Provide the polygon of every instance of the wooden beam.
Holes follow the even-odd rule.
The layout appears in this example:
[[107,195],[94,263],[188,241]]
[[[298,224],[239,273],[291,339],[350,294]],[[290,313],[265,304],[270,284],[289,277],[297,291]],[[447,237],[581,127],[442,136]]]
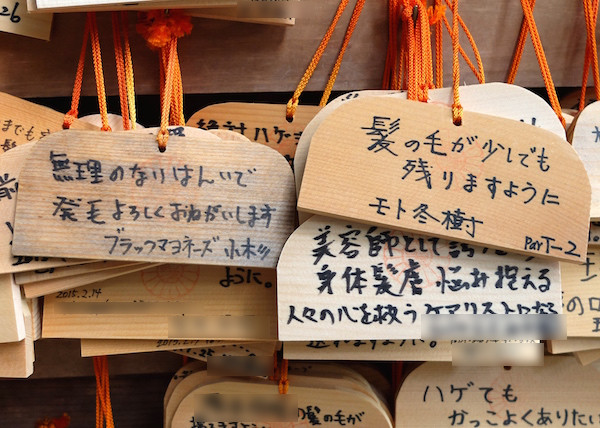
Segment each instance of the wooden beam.
[[[292,92],[300,79],[334,14],[338,2],[313,2],[311,18],[297,18],[295,26],[267,26],[216,20],[194,19],[192,35],[181,39],[179,46],[185,93]],[[0,90],[22,97],[70,96],[85,22],[84,15],[76,13],[56,15],[50,43],[9,34],[0,34]],[[582,5],[577,1],[547,0],[536,5],[535,14],[540,35],[556,86],[579,86],[585,46],[585,28]],[[500,0],[493,2],[463,0],[460,4],[460,13],[472,33],[481,53],[488,81],[505,81],[522,17],[519,1]],[[387,1],[373,1],[366,4],[347,51],[335,86],[335,90],[380,89],[386,52],[387,34]],[[130,30],[135,67],[137,94],[155,94],[159,93],[157,54],[146,47],[141,37],[135,33],[135,17],[131,15]],[[348,9],[341,19],[326,52],[306,90],[322,91],[333,65],[351,13]],[[109,14],[99,14],[99,24],[108,93],[118,94]],[[528,37],[516,84],[527,87],[543,87],[543,82],[531,43]],[[451,84],[451,44],[447,33],[444,38],[444,84]],[[95,95],[95,87],[91,65],[87,65],[83,95]],[[461,59],[461,83],[475,83],[476,79]],[[472,56],[465,38],[461,37],[465,50]]]

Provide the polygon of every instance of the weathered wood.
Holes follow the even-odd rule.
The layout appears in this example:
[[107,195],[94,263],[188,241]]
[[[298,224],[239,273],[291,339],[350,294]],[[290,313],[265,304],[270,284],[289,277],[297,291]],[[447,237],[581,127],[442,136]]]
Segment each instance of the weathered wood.
[[40,297],[66,290],[68,290],[106,280],[115,278],[136,272],[152,268],[161,265],[158,263],[135,263],[131,265],[108,270],[94,271],[64,278],[54,279],[50,279],[42,281],[29,283],[21,285],[26,298],[33,298]]
[[73,265],[45,270],[20,272],[14,274],[15,282],[20,285],[53,279],[63,278],[93,272],[98,272],[138,264],[138,262],[123,262],[97,261],[92,263]]
[[188,347],[195,348],[215,346],[220,346],[231,342],[218,340],[171,340],[167,339],[157,340],[97,339],[81,339],[81,355],[85,357],[103,355],[134,354],[135,353],[165,351],[180,349]]
[[308,124],[322,108],[314,106],[298,106],[294,119],[290,124],[286,119],[286,105],[280,104],[250,103],[235,103],[231,102],[207,106],[195,113],[187,120],[187,125],[215,131],[222,130],[230,130],[243,135],[251,140],[268,146],[280,152],[290,163],[293,161],[297,145],[302,133]]
[[[310,18],[298,18],[292,27],[266,26],[195,18],[192,35],[181,39],[179,44],[185,93],[286,92],[292,93],[335,14],[337,1],[311,2]],[[22,97],[70,96],[85,20],[83,14],[60,14],[55,17],[51,43],[0,33],[0,90]],[[582,4],[575,1],[547,0],[536,5],[534,13],[555,84],[559,86],[581,86],[580,69],[583,63],[586,36]],[[473,35],[481,54],[487,81],[505,81],[522,19],[521,5],[516,1],[482,2],[478,0],[463,0],[460,5],[460,13]],[[371,1],[366,3],[346,54],[334,89],[341,90],[380,89],[386,55],[388,6],[385,1]],[[135,32],[133,15],[130,20],[130,31],[135,68],[137,94],[158,94],[158,62],[155,54]],[[351,13],[348,9],[342,17],[318,68],[308,86],[308,91],[323,90],[338,53]],[[527,39],[516,83],[526,87],[544,87],[531,42]],[[112,44],[110,15],[99,15],[101,44],[108,53]],[[446,33],[444,39],[444,83],[451,82],[451,44]],[[84,78],[84,95],[96,95],[91,64]],[[117,95],[116,73],[106,71],[107,93]],[[461,58],[461,83],[477,83],[475,78]],[[114,56],[106,53],[103,57],[106,70],[114,70]],[[461,42],[469,53],[465,39],[461,36]],[[202,55],[197,54],[201,46]]]
[[[171,136],[166,153],[159,153],[155,136],[139,132],[116,132],[110,133],[69,131],[49,136],[35,146],[20,177],[19,202],[15,218],[13,253],[24,255],[31,254],[130,261],[275,267],[281,248],[294,227],[295,213],[294,207],[295,195],[292,170],[283,157],[272,149],[254,143],[213,141]],[[75,165],[84,165],[82,170]]]

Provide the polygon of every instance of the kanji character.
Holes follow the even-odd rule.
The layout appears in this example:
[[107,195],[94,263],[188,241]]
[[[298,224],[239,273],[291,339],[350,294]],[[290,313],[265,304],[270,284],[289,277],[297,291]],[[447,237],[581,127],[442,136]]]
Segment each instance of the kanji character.
[[321,284],[318,288],[319,294],[323,294],[323,291],[327,290],[327,294],[333,294],[331,283],[333,279],[337,274],[337,273],[329,269],[329,264],[324,264],[321,269],[322,270],[316,274]]

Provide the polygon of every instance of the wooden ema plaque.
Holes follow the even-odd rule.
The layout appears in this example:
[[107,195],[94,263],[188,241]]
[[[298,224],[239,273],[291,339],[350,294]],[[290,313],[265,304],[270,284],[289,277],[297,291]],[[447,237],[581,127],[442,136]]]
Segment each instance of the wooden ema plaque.
[[363,225],[348,221],[313,216],[294,232],[282,251],[277,270],[279,340],[283,341],[332,340],[382,340],[419,339],[421,335],[421,315],[431,313],[449,314],[516,313],[561,313],[560,263],[431,237],[413,235],[385,228]]
[[[344,371],[336,369],[333,364],[319,369],[316,363],[308,371],[295,369],[295,363],[290,363],[289,396],[297,401],[297,421],[284,423],[280,422],[258,422],[252,425],[260,428],[285,427],[308,427],[317,424],[329,427],[341,426],[340,421],[349,426],[368,427],[392,427],[391,416],[385,404],[365,379],[348,369]],[[242,394],[278,396],[277,382],[259,379],[210,378],[205,371],[196,369],[183,379],[177,379],[173,382],[172,391],[169,397],[165,399],[165,427],[186,427],[196,422],[195,415],[210,410],[201,398],[206,394]],[[291,374],[298,371],[303,374]]]
[[187,125],[207,130],[227,130],[236,132],[245,136],[251,141],[266,145],[278,151],[291,163],[293,162],[298,142],[305,127],[322,108],[314,106],[299,105],[292,123],[286,121],[286,105],[282,104],[248,103],[231,102],[207,106],[197,112],[187,121]]
[[108,339],[81,339],[81,356],[86,357],[104,355],[112,355],[142,353],[149,352],[166,351],[180,349],[187,347],[219,346],[229,342],[216,340],[162,340]]
[[350,100],[333,112],[319,127],[312,139],[298,202],[298,209],[305,212],[347,219],[498,248],[509,251],[573,261],[583,261],[587,248],[589,220],[590,188],[585,170],[577,155],[567,142],[554,134],[516,121],[464,111],[463,126],[453,126],[450,108],[405,100],[378,97]]
[[[550,131],[564,139],[565,133],[564,128],[547,102],[534,93],[516,85],[495,82],[485,84],[461,86],[459,90],[462,107],[467,111],[486,114],[520,121]],[[294,164],[294,171],[298,193],[300,188],[312,137],[320,125],[330,114],[347,101],[365,97],[388,97],[402,99],[407,99],[406,92],[385,90],[367,90],[347,93],[331,101],[323,109],[319,111],[306,127],[298,143]],[[453,102],[453,95],[451,87],[429,90],[429,102],[437,104],[451,106]]]
[[41,256],[84,257],[99,259],[267,267],[275,267],[281,248],[294,227],[294,183],[291,169],[283,157],[269,148],[256,144],[241,142],[204,141],[200,139],[171,137],[167,151],[159,153],[155,136],[132,132],[98,133],[70,131],[51,135],[36,144],[21,175],[12,252],[18,255],[36,254]]
[[[66,290],[114,278],[143,270],[160,265],[159,263],[145,263],[129,262],[132,264],[127,266],[111,269],[96,271],[92,269],[85,272],[70,276],[54,279],[48,279],[43,281],[28,283],[21,285],[25,297],[30,298],[40,297]],[[84,270],[88,265],[82,265]]]
[[598,425],[600,410],[600,374],[591,367],[581,367],[573,357],[548,356],[543,367],[482,368],[472,367],[454,367],[447,363],[425,363],[410,373],[402,385],[396,399],[396,427],[488,426],[513,426],[518,427],[541,426],[564,426],[573,427]]
[[10,33],[31,37],[48,41],[49,40],[52,26],[52,14],[43,14],[35,15],[28,13],[27,5],[25,1],[9,0],[4,0],[0,6],[0,31]]
[[46,257],[41,257],[35,254],[30,254],[22,256],[13,256],[11,250],[13,238],[14,223],[20,173],[34,144],[21,145],[0,156],[0,243],[0,273],[12,273],[37,270],[46,271],[55,267],[66,266],[85,262],[81,259],[73,259]]
[[35,358],[34,343],[34,332],[35,320],[33,320],[28,304],[23,300],[18,303],[22,305],[21,315],[25,325],[25,338],[16,342],[0,343],[0,378],[28,378],[33,372],[33,366]]
[[263,340],[273,341],[277,339],[275,273],[274,269],[264,269],[241,267],[199,266],[180,264],[167,264],[47,296],[44,300],[43,323],[43,336],[49,338],[132,339],[187,339],[248,341]]
[[560,354],[581,351],[583,351],[600,348],[600,337],[596,338],[588,337],[577,337],[573,338],[568,338],[565,340],[550,340],[546,342],[548,351],[553,354]]
[[336,360],[377,361],[452,361],[450,342],[444,341],[427,341],[414,340],[345,340],[323,341],[317,340],[305,342],[294,341],[284,343],[283,347],[284,353],[284,358],[292,360]]
[[[6,151],[19,145],[36,141],[51,133],[61,131],[64,118],[64,114],[43,106],[38,105],[13,96],[5,93],[0,93],[0,150]],[[99,130],[96,126],[79,120],[75,120],[70,129],[89,130]]]
[[563,294],[563,312],[567,317],[567,337],[600,337],[600,249],[592,246],[587,253],[584,263],[575,264],[569,263],[561,263],[561,278]]
[[0,277],[0,343],[15,342],[24,340],[26,331],[24,320],[21,295],[19,286],[15,284],[12,274],[2,274]]
[[600,102],[595,102],[584,108],[577,118],[573,128],[571,141],[573,146],[583,163],[588,174],[592,190],[590,214],[591,220],[600,220]]

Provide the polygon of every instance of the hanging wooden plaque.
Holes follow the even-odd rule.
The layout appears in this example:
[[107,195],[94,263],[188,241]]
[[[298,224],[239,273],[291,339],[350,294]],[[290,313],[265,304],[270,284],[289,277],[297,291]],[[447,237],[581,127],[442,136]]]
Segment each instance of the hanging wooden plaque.
[[600,361],[600,349],[592,349],[594,350],[579,351],[574,353],[574,354],[578,361],[581,365],[586,366],[594,363]]
[[275,315],[276,311],[275,271],[271,269],[166,264],[109,280],[61,292],[45,297],[44,302],[43,336],[51,338],[130,339],[187,339],[248,341],[259,340],[277,340]]
[[[36,141],[51,133],[61,131],[64,118],[64,114],[43,106],[33,103],[24,100],[5,93],[0,93],[0,149],[4,152],[19,145]],[[70,129],[91,130],[99,130],[96,126],[79,120],[75,120]]]
[[70,131],[48,136],[35,146],[20,177],[19,201],[15,218],[14,254],[71,257],[82,256],[99,259],[268,267],[275,267],[281,248],[294,227],[294,186],[291,168],[280,155],[267,147],[243,142],[232,143],[171,137],[166,153],[159,153],[155,136],[132,132],[102,133]]
[[59,292],[118,277],[151,268],[161,264],[156,263],[133,263],[131,265],[108,270],[94,271],[68,277],[55,279],[49,279],[42,281],[29,283],[22,285],[23,292],[26,298],[31,298],[40,297]]
[[350,100],[335,111],[322,123],[313,137],[298,201],[298,209],[310,213],[349,219],[522,253],[573,261],[584,260],[588,240],[590,191],[589,182],[581,161],[567,142],[550,132],[511,120],[464,111],[463,126],[453,126],[449,107],[383,97]]
[[[81,355],[85,357],[103,355],[111,355],[166,351],[187,348],[213,347],[231,343],[233,342],[218,340],[171,340],[167,339],[155,340],[99,339],[81,339]],[[235,343],[241,344],[240,341]]]
[[195,113],[187,122],[187,126],[195,126],[205,130],[222,129],[237,132],[245,136],[252,141],[266,145],[278,151],[292,164],[297,144],[306,126],[319,111],[322,107],[299,105],[292,123],[286,121],[286,104],[242,103],[232,102],[207,106]]
[[392,340],[421,338],[421,315],[429,313],[451,314],[514,313],[561,313],[560,263],[431,237],[413,235],[388,229],[313,215],[293,233],[282,252],[277,271],[279,339],[283,341],[330,340]]
[[579,264],[567,263],[560,263],[563,295],[563,311],[566,315],[567,323],[567,337],[600,337],[600,251],[596,248],[590,248],[584,262]]
[[28,378],[33,372],[33,367],[35,356],[32,326],[33,326],[31,314],[28,306],[26,302],[22,300],[22,314],[24,318],[26,333],[24,339],[17,342],[0,343],[0,378]]
[[276,342],[256,342],[236,343],[210,345],[201,347],[189,347],[172,350],[172,352],[187,356],[194,359],[205,361],[210,357],[217,356],[242,356],[246,357],[261,356],[270,356],[271,360],[276,350]]
[[[198,138],[204,140],[219,141],[224,139],[221,137],[205,130],[199,129],[193,127],[187,126],[180,126],[174,125],[168,127],[168,131],[170,136],[181,137],[187,137]],[[137,130],[135,132],[142,132],[148,134],[157,135],[160,128],[156,127]]]
[[579,426],[579,420],[589,424],[591,418],[597,422],[600,409],[600,389],[596,387],[600,381],[600,374],[590,367],[581,367],[573,357],[548,356],[543,367],[487,367],[483,368],[469,367],[454,367],[447,363],[425,363],[410,373],[402,385],[396,399],[396,427],[487,426],[509,426],[522,427],[546,425]]
[[[289,375],[289,381],[290,385],[288,394],[297,400],[298,418],[296,422],[262,423],[258,422],[252,425],[263,428],[274,426],[307,427],[313,425],[318,421],[323,427],[331,427],[340,426],[336,419],[349,419],[354,426],[361,427],[377,427],[386,428],[392,426],[391,420],[384,408],[385,404],[367,394],[344,387],[336,388],[336,381],[310,376]],[[175,428],[187,427],[197,422],[195,415],[210,411],[208,405],[199,406],[207,401],[201,400],[202,394],[222,394],[225,398],[229,394],[264,395],[278,396],[278,387],[275,382],[264,380],[237,380],[232,378],[219,380],[199,386],[183,397],[173,415],[170,427]],[[177,390],[171,398],[175,398]]]
[[[109,113],[107,116],[109,126],[113,132],[121,131],[125,130],[123,126],[123,118],[121,115],[111,114]],[[92,124],[98,128],[102,127],[102,114],[92,114],[88,115],[79,117],[79,120],[85,122]],[[136,128],[134,130],[138,131],[146,128],[138,123],[135,123]]]
[[600,102],[595,102],[585,107],[578,116],[573,126],[571,141],[573,146],[580,158],[588,174],[592,190],[590,214],[591,220],[600,220]]
[[26,1],[8,0],[4,0],[0,5],[0,31],[10,33],[26,36],[49,41],[52,25],[52,14],[45,14],[33,15],[28,13]]
[[13,342],[22,341],[25,337],[25,328],[24,317],[22,307],[20,288],[15,283],[11,274],[2,274],[0,277],[0,343]]
[[[553,111],[546,101],[532,92],[518,86],[497,82],[477,85],[466,85],[459,88],[461,103],[466,111],[486,114],[520,121],[550,131],[563,138],[565,137],[565,130]],[[308,124],[299,140],[294,161],[294,171],[298,192],[299,192],[312,137],[322,122],[334,111],[345,102],[364,97],[388,97],[402,99],[407,99],[406,92],[383,90],[368,90],[347,93],[329,102]],[[430,103],[451,106],[453,102],[453,95],[451,87],[429,90]]]
[[21,170],[26,164],[27,157],[31,152],[33,144],[27,144],[10,150],[0,156],[0,243],[0,273],[5,273],[52,269],[56,267],[72,265],[86,261],[81,259],[62,259],[51,257],[41,257],[33,253],[22,256],[13,256],[12,249],[14,222]]
[[560,354],[593,349],[600,348],[600,338],[582,337],[574,337],[563,340],[550,340],[546,342],[548,351],[553,354]]
[[284,352],[284,358],[294,360],[332,360],[385,361],[451,361],[452,357],[450,343],[442,341],[441,342],[417,340],[349,340],[315,341],[303,342],[296,341],[290,342],[285,342],[283,346]]
[[15,281],[18,285],[22,285],[32,283],[53,279],[63,278],[85,274],[93,272],[99,272],[128,266],[132,266],[141,263],[135,262],[130,262],[96,261],[96,262],[49,269],[44,271],[31,271],[16,273],[15,275]]

